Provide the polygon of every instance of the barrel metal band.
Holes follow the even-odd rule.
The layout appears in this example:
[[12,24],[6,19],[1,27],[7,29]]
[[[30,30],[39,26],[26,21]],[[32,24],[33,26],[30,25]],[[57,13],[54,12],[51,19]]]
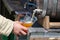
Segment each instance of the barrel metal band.
[[53,18],[56,14],[57,9],[57,5],[58,1],[57,0],[53,0],[53,5],[52,14]]

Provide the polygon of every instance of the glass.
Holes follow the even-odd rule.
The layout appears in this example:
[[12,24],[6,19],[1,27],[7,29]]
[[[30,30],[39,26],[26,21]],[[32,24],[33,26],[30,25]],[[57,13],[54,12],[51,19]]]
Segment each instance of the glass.
[[[20,22],[23,22],[21,24],[24,26],[28,28],[32,26],[33,24],[37,19],[36,17],[32,18],[32,15],[31,15],[27,13],[26,14],[24,17],[20,18]],[[21,19],[22,19],[22,20],[21,21]]]

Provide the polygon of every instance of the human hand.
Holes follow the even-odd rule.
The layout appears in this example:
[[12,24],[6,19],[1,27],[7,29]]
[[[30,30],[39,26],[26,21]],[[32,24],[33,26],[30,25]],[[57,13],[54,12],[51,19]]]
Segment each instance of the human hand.
[[[26,35],[27,34],[26,30],[27,32],[27,28],[21,25],[21,23],[17,21],[15,21],[13,27],[14,25],[13,29],[13,33],[16,35]],[[24,32],[24,30],[25,30],[25,31]]]

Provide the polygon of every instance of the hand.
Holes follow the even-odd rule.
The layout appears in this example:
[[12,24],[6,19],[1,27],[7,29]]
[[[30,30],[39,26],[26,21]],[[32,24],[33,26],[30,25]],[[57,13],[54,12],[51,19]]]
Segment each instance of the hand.
[[[13,32],[15,35],[26,35],[27,33],[25,31],[27,31],[27,28],[21,25],[21,23],[17,21],[14,22],[14,25],[13,25],[14,27],[13,27]],[[24,30],[26,30],[24,31]]]

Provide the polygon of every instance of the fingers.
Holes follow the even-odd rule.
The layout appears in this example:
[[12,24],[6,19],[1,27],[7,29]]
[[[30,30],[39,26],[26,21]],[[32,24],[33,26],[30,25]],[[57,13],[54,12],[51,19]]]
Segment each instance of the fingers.
[[27,27],[21,26],[20,33],[24,35],[28,34],[27,33],[27,30],[29,29],[25,28]]
[[21,24],[20,22],[16,21],[13,26],[14,26],[13,30],[14,34],[19,35],[26,35],[27,33],[28,28],[27,28],[22,25]]

